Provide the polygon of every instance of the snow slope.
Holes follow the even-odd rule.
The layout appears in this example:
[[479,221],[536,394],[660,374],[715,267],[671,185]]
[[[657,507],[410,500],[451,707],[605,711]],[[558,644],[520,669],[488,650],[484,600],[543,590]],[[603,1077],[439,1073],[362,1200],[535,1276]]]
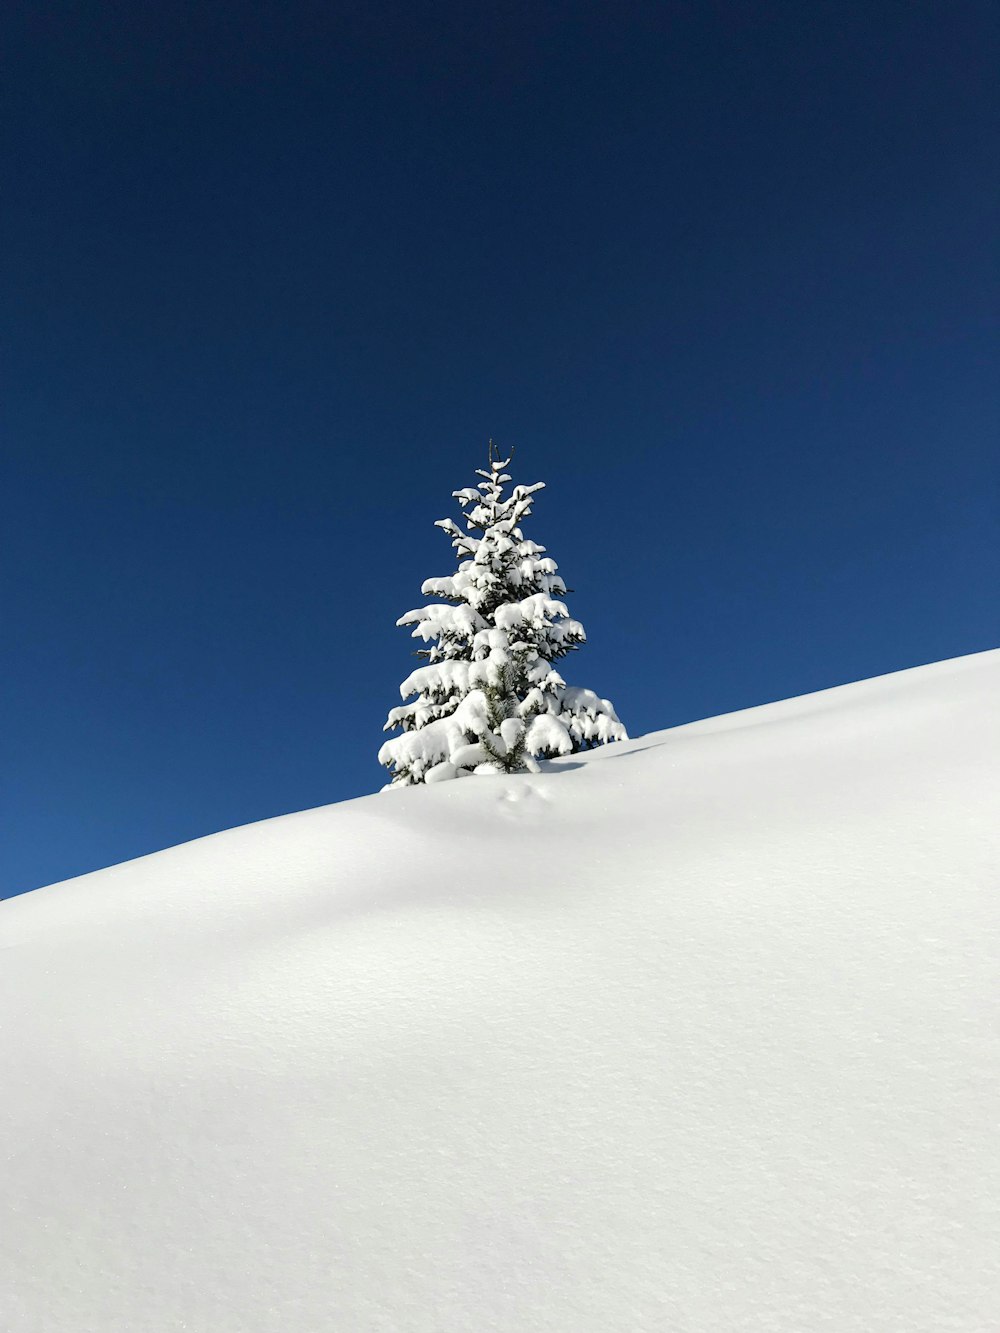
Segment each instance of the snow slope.
[[664,732],[519,777],[478,779],[385,794],[234,830],[0,904],[0,1133],[0,1327],[7,1333],[354,1333],[608,1330],[985,1333],[1000,1326],[1000,1153],[997,1032],[1000,834],[1000,653],[987,653]]

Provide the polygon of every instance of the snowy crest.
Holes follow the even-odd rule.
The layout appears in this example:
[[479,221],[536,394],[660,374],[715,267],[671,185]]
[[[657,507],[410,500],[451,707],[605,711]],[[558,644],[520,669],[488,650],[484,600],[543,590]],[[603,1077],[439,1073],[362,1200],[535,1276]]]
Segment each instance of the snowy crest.
[[392,772],[392,785],[411,785],[467,775],[538,770],[537,758],[567,754],[628,736],[611,703],[586,689],[568,686],[552,665],[586,639],[584,627],[571,617],[562,599],[567,591],[556,564],[539,544],[524,538],[520,525],[531,513],[533,498],[545,483],[507,488],[513,479],[506,471],[511,459],[502,459],[491,440],[488,470],[477,470],[480,484],[453,492],[461,507],[466,528],[447,518],[437,523],[449,536],[460,560],[456,574],[423,582],[422,593],[442,600],[408,612],[397,621],[426,645],[416,653],[426,661],[403,681],[399,692],[406,703],[390,711],[385,730],[400,729],[403,734],[381,746],[378,760]]

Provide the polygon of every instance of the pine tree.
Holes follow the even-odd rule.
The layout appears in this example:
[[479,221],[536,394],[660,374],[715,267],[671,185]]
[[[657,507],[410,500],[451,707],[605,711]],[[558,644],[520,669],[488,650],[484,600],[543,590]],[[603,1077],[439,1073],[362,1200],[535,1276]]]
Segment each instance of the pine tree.
[[520,525],[531,514],[533,498],[545,483],[506,488],[512,480],[495,444],[490,440],[488,470],[477,470],[479,485],[454,492],[465,518],[465,531],[451,518],[437,522],[451,539],[460,561],[456,574],[423,582],[422,593],[443,600],[408,612],[396,624],[412,627],[412,636],[429,645],[416,654],[426,660],[399,687],[404,704],[390,711],[385,730],[400,729],[403,734],[381,746],[378,760],[392,772],[392,785],[411,785],[482,773],[538,771],[537,758],[567,754],[628,736],[610,702],[585,689],[568,686],[552,665],[586,640],[585,632],[560,599],[568,590],[544,547],[524,538]]

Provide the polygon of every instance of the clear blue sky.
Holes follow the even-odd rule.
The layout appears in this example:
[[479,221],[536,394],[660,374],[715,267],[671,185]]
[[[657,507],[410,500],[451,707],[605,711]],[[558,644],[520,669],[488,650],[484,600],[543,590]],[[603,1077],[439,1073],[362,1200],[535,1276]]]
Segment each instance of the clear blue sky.
[[3,705],[0,894],[8,895],[223,828],[372,791],[383,779],[373,757],[413,646],[394,619],[420,601],[420,580],[452,569],[449,542],[432,526],[483,460],[488,436],[517,447],[517,479],[546,481],[530,531],[560,562],[591,643],[565,665],[567,678],[612,697],[632,734],[996,645],[1000,639],[1000,476],[995,335],[998,111],[996,11],[990,3],[556,4],[100,3],[20,6],[5,16],[2,177]]

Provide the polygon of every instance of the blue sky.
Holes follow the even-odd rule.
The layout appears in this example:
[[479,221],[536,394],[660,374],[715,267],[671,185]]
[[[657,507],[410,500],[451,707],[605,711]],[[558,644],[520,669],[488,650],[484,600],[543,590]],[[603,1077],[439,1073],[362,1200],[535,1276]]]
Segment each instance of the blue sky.
[[780,4],[231,5],[27,6],[7,21],[2,241],[4,754],[0,894],[5,896],[237,824],[374,791],[383,777],[373,758],[413,647],[394,619],[419,601],[421,579],[451,571],[451,547],[433,525],[484,460],[488,436],[515,447],[517,480],[546,480],[529,533],[558,559],[591,640],[563,674],[612,698],[632,734],[989,647],[1000,642],[1000,475],[995,347],[997,184],[996,20],[989,4]]

